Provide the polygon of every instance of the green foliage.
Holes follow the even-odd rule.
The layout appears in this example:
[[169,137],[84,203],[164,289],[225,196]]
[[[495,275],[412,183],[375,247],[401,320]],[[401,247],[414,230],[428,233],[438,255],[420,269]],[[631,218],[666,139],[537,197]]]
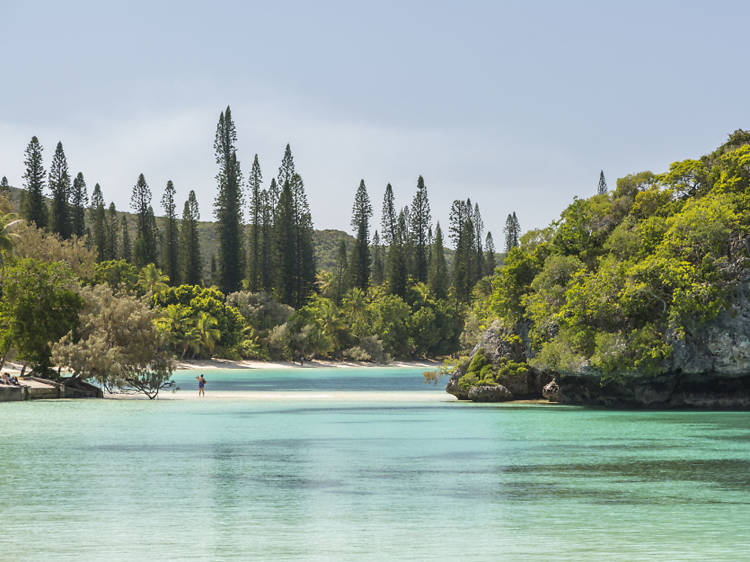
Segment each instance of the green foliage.
[[52,194],[51,217],[50,225],[52,232],[58,234],[61,238],[65,239],[69,237],[71,233],[71,223],[69,213],[69,209],[70,179],[67,162],[62,143],[58,141],[49,172],[48,185]]
[[77,281],[71,269],[62,262],[47,263],[31,258],[24,258],[2,271],[2,298],[0,302],[0,330],[3,353],[12,347],[16,350],[20,359],[31,363],[35,371],[46,373],[50,368],[51,345],[78,324],[78,313],[83,305],[83,300],[77,291]]
[[202,277],[201,244],[199,235],[198,222],[200,218],[200,213],[195,193],[192,189],[184,205],[182,219],[180,227],[179,263],[179,278],[188,284],[199,284]]
[[179,284],[180,279],[179,264],[179,251],[178,228],[177,211],[175,199],[176,192],[173,183],[170,179],[167,184],[161,200],[166,222],[164,230],[163,249],[163,257],[162,261],[170,284],[175,285]]
[[167,309],[167,319],[161,321],[160,327],[170,338],[175,352],[184,357],[190,349],[195,357],[209,357],[219,349],[230,352],[243,342],[244,320],[238,309],[225,303],[224,293],[215,288],[206,288],[195,285],[181,285],[177,287],[167,287],[153,294],[150,301],[152,306]]
[[111,391],[132,392],[141,392],[151,399],[156,398],[160,390],[172,386],[170,381],[174,367],[172,359],[163,337],[157,330],[155,321],[159,315],[159,311],[151,310],[143,300],[129,295],[117,295],[106,285],[83,288],[86,305],[80,316],[80,326],[75,330],[69,332],[53,346],[53,360],[58,365],[70,368],[80,378],[95,380]]
[[25,191],[22,201],[22,216],[39,228],[44,228],[48,225],[49,214],[43,193],[45,184],[45,173],[42,158],[42,147],[37,137],[33,136],[25,151],[24,164],[26,168],[23,176]]
[[413,241],[414,247],[414,277],[418,282],[423,282],[427,281],[429,257],[428,236],[428,232],[431,222],[431,214],[426,185],[422,176],[420,175],[417,182],[417,189],[411,205],[410,216],[410,236]]
[[133,248],[133,256],[136,267],[142,267],[150,263],[157,263],[157,233],[153,210],[151,206],[152,194],[143,174],[140,174],[131,194],[131,206],[136,215],[137,221],[136,239]]
[[76,236],[81,237],[86,233],[85,214],[85,210],[88,200],[85,180],[83,175],[80,171],[74,179],[70,199],[71,233]]
[[369,284],[371,261],[369,246],[369,221],[373,211],[364,180],[361,180],[355,195],[355,201],[353,205],[351,225],[355,232],[356,236],[349,265],[350,269],[350,281],[353,286],[366,290]]
[[104,201],[100,185],[96,183],[92,195],[90,213],[90,223],[93,223],[92,230],[93,242],[97,252],[97,258],[100,262],[105,260],[105,254],[107,246],[107,234],[106,213]]
[[464,391],[468,391],[471,387],[479,385],[493,385],[502,384],[509,379],[526,376],[529,371],[528,365],[524,362],[517,362],[503,357],[498,365],[493,365],[487,357],[483,349],[479,348],[469,363],[465,373],[458,381],[459,387]]
[[[675,343],[727,308],[729,293],[739,280],[747,258],[744,241],[750,231],[745,193],[750,185],[750,148],[745,134],[735,134],[733,142],[700,159],[674,163],[665,175],[644,172],[619,179],[616,191],[574,201],[546,233],[529,234],[518,248],[511,250],[493,282],[492,296],[484,304],[509,325],[526,326],[532,358],[529,363],[537,369],[561,372],[576,372],[588,365],[607,377],[659,373],[665,369]],[[472,376],[482,381],[481,372]]]
[[138,270],[134,265],[130,264],[123,259],[118,260],[109,260],[100,262],[95,265],[94,283],[99,284],[107,283],[114,291],[127,292],[134,292],[136,288],[138,280]]
[[226,292],[239,291],[245,270],[244,265],[243,237],[241,229],[242,217],[242,175],[236,149],[237,141],[236,128],[228,106],[220,115],[217,126],[214,145],[216,160],[219,170],[217,174],[218,190],[214,212],[218,222],[219,244],[219,268],[220,286]]

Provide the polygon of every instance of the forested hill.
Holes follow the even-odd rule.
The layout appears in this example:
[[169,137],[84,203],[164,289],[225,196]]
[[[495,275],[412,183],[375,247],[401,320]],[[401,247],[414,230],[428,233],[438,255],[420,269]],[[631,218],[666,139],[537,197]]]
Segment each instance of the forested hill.
[[[341,240],[345,241],[347,247],[351,247],[354,242],[354,237],[347,233],[336,229],[323,229],[314,231],[313,240],[317,269],[328,271],[334,268],[336,260],[336,253]],[[203,265],[203,270],[208,274],[211,270],[212,256],[217,256],[219,247],[218,235],[215,221],[200,221],[198,225]],[[16,212],[20,212],[20,200],[22,193],[22,188],[10,187],[10,198]],[[136,215],[132,213],[117,211],[118,221],[124,214],[133,234],[136,229]],[[156,220],[159,230],[164,231],[165,218],[157,216]],[[445,251],[449,260],[452,253],[449,249]],[[51,200],[47,197],[47,202],[51,205]]]
[[[750,131],[736,130],[721,147],[703,157],[674,162],[666,173],[639,172],[617,180],[616,189],[573,201],[550,227],[527,232],[508,256],[492,282],[492,294],[474,303],[477,324],[494,326],[479,338],[483,353],[477,352],[458,369],[451,390],[467,397],[471,390],[491,388],[493,400],[517,394],[506,391],[518,377],[538,382],[554,375],[559,386],[558,399],[573,403],[585,402],[669,406],[746,407],[750,402],[750,322],[750,255]],[[525,386],[518,395],[534,394]]]
[[[313,231],[313,243],[317,270],[330,271],[335,267],[338,247],[342,239],[350,249],[355,240],[353,236],[343,231],[335,229],[321,229]],[[198,225],[203,265],[203,270],[208,275],[211,270],[212,256],[217,256],[219,249],[218,235],[215,221],[200,221]],[[14,187],[10,187],[10,198],[16,212],[20,212],[20,199],[24,190]],[[137,219],[135,214],[128,212],[117,211],[118,219],[124,215],[130,227],[131,232],[135,232]],[[449,267],[452,267],[454,253],[453,249],[445,248],[446,261]],[[158,229],[163,232],[166,219],[157,215],[156,220]],[[51,200],[46,197],[47,202],[51,205]],[[498,256],[502,261],[502,253]]]

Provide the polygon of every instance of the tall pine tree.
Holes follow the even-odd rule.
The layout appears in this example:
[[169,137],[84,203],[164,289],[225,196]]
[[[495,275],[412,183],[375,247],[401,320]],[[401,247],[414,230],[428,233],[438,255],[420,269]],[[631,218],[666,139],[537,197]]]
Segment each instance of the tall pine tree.
[[428,254],[429,250],[428,241],[428,232],[431,222],[431,215],[429,202],[427,194],[427,190],[422,175],[418,177],[417,190],[412,202],[410,216],[411,239],[413,246],[414,276],[417,281],[423,282],[427,281],[428,267]]
[[302,179],[296,172],[292,177],[292,192],[294,212],[296,259],[295,266],[295,307],[301,307],[314,287],[315,279],[315,268],[313,238],[313,228],[311,214]]
[[82,237],[86,233],[85,216],[85,210],[88,203],[88,197],[86,183],[83,175],[80,171],[73,181],[72,191],[70,197],[71,230],[72,234],[78,237]]
[[22,202],[22,214],[25,219],[40,228],[46,228],[48,224],[48,209],[44,198],[45,174],[42,158],[42,147],[37,137],[33,136],[26,149],[24,163],[26,168],[23,176],[25,191]]
[[107,237],[106,216],[104,201],[100,186],[97,182],[92,193],[90,213],[91,218],[93,243],[96,250],[98,262],[109,258],[106,257]]
[[297,257],[294,202],[291,186],[286,182],[283,186],[275,212],[274,223],[274,243],[275,271],[276,277],[275,284],[277,297],[282,303],[294,306],[298,300],[295,294]]
[[7,198],[10,194],[10,188],[8,180],[6,176],[3,176],[1,180],[0,181],[0,194],[5,195]]
[[219,286],[226,294],[240,289],[244,271],[244,256],[242,238],[242,175],[236,151],[237,140],[236,129],[231,115],[231,111],[229,107],[221,113],[217,126],[214,145],[216,161],[220,169],[216,177],[218,184],[218,195],[215,201],[215,216],[218,222],[219,240]]
[[[120,255],[117,213],[116,207],[114,202],[111,202],[108,209],[106,223],[106,259],[115,260],[121,257],[125,257]],[[130,251],[128,249],[128,256],[130,255]]]
[[439,221],[436,226],[434,240],[432,246],[432,255],[430,260],[429,281],[429,286],[434,296],[439,299],[443,299],[447,296],[448,286],[448,274],[447,265],[445,257],[443,236]]
[[[261,211],[260,215],[261,245],[260,254],[261,270],[260,277],[262,290],[269,293],[273,287],[275,278],[273,252],[275,247],[273,241],[274,229],[273,225],[274,217],[274,208],[271,204],[270,188],[261,192],[260,203]],[[271,186],[276,186],[275,179],[271,178]]]
[[373,259],[372,262],[372,283],[375,285],[379,285],[383,283],[385,274],[385,268],[384,251],[380,239],[378,230],[375,230],[372,241],[372,255]]
[[263,219],[264,207],[262,184],[262,175],[257,153],[255,154],[252,167],[248,181],[248,185],[250,196],[250,230],[248,271],[250,291],[256,292],[260,289],[262,282],[262,274],[263,262],[262,258],[263,234]]
[[162,207],[164,211],[164,215],[166,219],[163,248],[164,255],[163,262],[166,275],[168,276],[172,285],[178,285],[180,281],[178,246],[178,222],[175,198],[176,192],[173,183],[170,179],[167,184],[161,200]]
[[338,248],[336,262],[333,277],[333,298],[336,303],[340,304],[343,296],[349,288],[349,271],[346,242],[344,240],[340,240]]
[[395,234],[388,255],[388,288],[390,293],[403,297],[405,297],[408,280],[407,243],[408,235],[408,223],[405,210],[402,210],[399,214],[397,221]]
[[516,216],[515,211],[507,216],[504,230],[505,238],[505,250],[507,254],[509,252],[514,248],[519,246],[520,232],[520,225]]
[[485,275],[493,275],[497,262],[495,254],[495,250],[493,238],[491,232],[488,232],[486,237],[485,244]]
[[[287,182],[293,187],[293,178],[295,174],[295,167],[293,155],[289,144],[287,144],[283,155],[281,164],[278,171],[277,182],[278,189],[282,189]],[[274,200],[272,198],[272,204],[276,205],[278,203],[278,199]]]
[[64,239],[69,238],[71,233],[71,224],[69,210],[69,201],[71,185],[67,162],[62,143],[58,142],[51,162],[48,179],[48,185],[52,195],[51,220],[51,231],[59,235]]
[[383,202],[381,217],[381,226],[382,238],[385,245],[390,247],[393,243],[396,233],[398,222],[398,218],[395,206],[393,190],[389,182],[386,187]]
[[[475,231],[471,215],[467,214],[462,226],[454,258],[454,285],[456,292],[456,296],[459,301],[469,302],[474,283],[474,273],[476,266],[476,255],[474,238]],[[466,206],[471,209],[470,205]]]
[[355,232],[355,243],[352,250],[352,257],[350,261],[351,279],[352,286],[366,290],[369,284],[370,268],[369,237],[369,221],[373,211],[363,178],[357,189],[352,211],[351,225]]
[[131,207],[135,214],[137,223],[136,238],[133,251],[133,257],[135,265],[140,268],[148,264],[157,262],[157,248],[154,218],[151,204],[152,194],[143,174],[140,174],[131,194]]
[[598,184],[597,189],[597,194],[603,194],[607,193],[608,189],[607,183],[604,174],[603,170],[601,170]]
[[481,215],[478,203],[475,203],[472,215],[472,221],[474,225],[474,239],[476,247],[476,252],[474,276],[474,283],[485,275],[485,264],[482,240],[484,236],[484,224]]
[[188,199],[184,205],[182,219],[180,227],[180,267],[181,271],[180,275],[182,282],[195,285],[201,283],[202,273],[202,265],[198,226],[198,222],[200,218],[200,214],[195,192],[191,189]]
[[132,250],[131,239],[130,237],[128,223],[125,215],[123,214],[121,218],[122,245],[121,258],[125,260],[126,262],[131,263],[133,258],[132,254]]

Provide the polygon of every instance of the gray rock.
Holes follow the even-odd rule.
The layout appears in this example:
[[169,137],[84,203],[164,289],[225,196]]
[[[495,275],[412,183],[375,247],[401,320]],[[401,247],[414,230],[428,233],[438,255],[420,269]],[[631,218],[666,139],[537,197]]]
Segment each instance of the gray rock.
[[446,387],[446,392],[454,396],[460,400],[469,400],[468,392],[463,391],[460,387],[458,383],[459,379],[464,373],[457,370],[452,373],[451,377]]
[[674,336],[668,337],[673,347],[672,357],[665,367],[667,372],[680,372],[690,375],[710,373],[731,377],[750,375],[750,279],[743,279],[730,296],[730,306],[713,320],[687,333],[683,339]]
[[494,364],[498,364],[504,359],[518,362],[522,362],[526,360],[524,345],[516,333],[511,329],[505,326],[502,321],[496,320],[482,335],[479,341],[474,348],[471,355],[474,356],[479,349],[483,350],[488,360]]
[[499,402],[513,400],[514,396],[504,385],[478,385],[470,388],[468,392],[468,398],[475,402]]

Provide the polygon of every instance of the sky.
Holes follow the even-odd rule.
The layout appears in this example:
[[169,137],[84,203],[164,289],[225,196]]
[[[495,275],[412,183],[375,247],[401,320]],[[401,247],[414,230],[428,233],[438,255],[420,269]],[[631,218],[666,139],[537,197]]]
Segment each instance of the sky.
[[452,200],[469,197],[480,205],[485,224],[500,247],[506,215],[515,210],[523,230],[547,226],[574,197],[593,195],[602,169],[611,188],[619,177],[642,170],[663,171],[674,161],[709,153],[737,128],[750,128],[747,23],[750,19],[750,3],[714,1],[520,2],[386,2],[221,2],[27,2],[0,0],[0,172],[14,185],[21,185],[24,148],[33,134],[41,139],[47,167],[58,140],[62,140],[72,173],[83,172],[90,190],[100,182],[106,200],[125,210],[138,173],[144,173],[154,195],[155,211],[167,180],[174,180],[180,208],[190,189],[196,190],[203,220],[210,220],[216,189],[213,138],[220,110],[231,105],[238,132],[239,157],[246,175],[257,152],[266,184],[277,172],[286,143],[290,143],[298,170],[305,182],[315,227],[348,230],[355,189],[364,178],[374,207],[373,228],[378,228],[385,184],[392,183],[399,206],[410,203],[420,174],[426,181],[434,219],[445,225]]

